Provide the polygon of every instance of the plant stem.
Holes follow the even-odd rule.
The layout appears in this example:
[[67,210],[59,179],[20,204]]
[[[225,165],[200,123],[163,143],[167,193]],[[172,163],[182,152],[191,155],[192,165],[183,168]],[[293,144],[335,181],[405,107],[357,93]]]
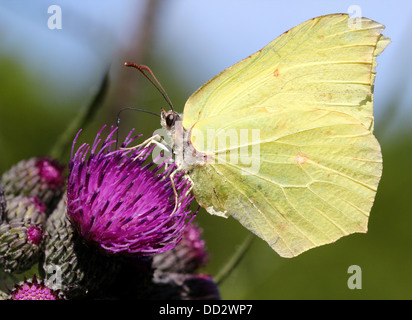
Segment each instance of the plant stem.
[[50,153],[50,156],[55,159],[62,161],[64,164],[63,158],[70,148],[74,137],[78,131],[80,129],[85,126],[85,124],[91,120],[98,110],[102,103],[107,92],[108,86],[108,70],[104,76],[99,88],[91,103],[83,107],[75,118],[71,122],[64,132],[61,135],[58,140],[53,147]]
[[245,255],[247,251],[250,247],[255,236],[254,234],[250,233],[245,239],[243,242],[237,249],[229,260],[223,267],[218,274],[214,277],[214,281],[219,285],[227,278],[239,263]]

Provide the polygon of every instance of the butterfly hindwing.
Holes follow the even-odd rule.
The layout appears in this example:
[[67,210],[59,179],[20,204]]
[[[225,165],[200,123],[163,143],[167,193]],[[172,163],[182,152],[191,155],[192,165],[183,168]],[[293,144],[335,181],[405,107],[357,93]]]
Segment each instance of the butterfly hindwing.
[[[218,149],[213,153],[209,150],[209,163],[192,171],[190,175],[194,183],[194,193],[198,201],[211,213],[234,217],[250,230],[269,243],[281,256],[292,257],[313,247],[332,242],[345,235],[357,232],[366,232],[369,214],[376,192],[382,169],[381,151],[377,141],[370,131],[353,117],[334,111],[316,109],[298,112],[291,109],[271,112],[262,112],[260,116],[254,115],[252,126],[267,128],[260,137],[258,155],[253,154],[253,140],[248,143],[249,157],[259,158],[259,162],[243,161],[240,157],[241,152],[237,152],[237,161],[233,161],[231,154],[237,148],[232,143],[225,149]],[[244,125],[241,121],[226,126],[226,130],[238,129]],[[214,120],[212,124],[203,123],[209,130],[220,123]],[[195,141],[194,146],[199,147]]]

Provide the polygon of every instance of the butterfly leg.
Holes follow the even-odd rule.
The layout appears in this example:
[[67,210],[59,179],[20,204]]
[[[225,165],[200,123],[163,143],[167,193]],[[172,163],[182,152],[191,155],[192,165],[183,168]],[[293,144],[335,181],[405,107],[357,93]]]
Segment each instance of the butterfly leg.
[[187,175],[184,177],[190,181],[190,187],[188,191],[187,190],[187,194],[191,192],[193,188],[194,183],[192,179],[191,179],[189,175]]
[[124,148],[120,148],[123,150],[131,150],[136,149],[142,146],[146,147],[153,143],[154,143],[156,144],[161,142],[155,140],[157,139],[161,139],[161,136],[158,134],[156,134],[147,139],[143,142],[135,146]]
[[179,170],[174,170],[169,176],[173,190],[175,198],[175,205],[173,210],[170,216],[172,216],[176,211],[179,206],[178,195],[175,185],[174,181],[174,177],[177,171]]
[[[152,144],[154,144],[160,148],[164,151],[166,151],[172,153],[171,148],[162,138],[159,134],[157,134],[155,135],[150,137],[140,144],[137,145],[132,147],[125,148],[121,148],[121,149],[126,150],[132,150],[136,149],[140,147],[146,147]],[[136,159],[140,156],[140,152],[139,154],[133,159]],[[167,163],[166,165],[166,170],[167,168]]]
[[[174,181],[174,177],[177,172],[181,171],[182,170],[178,168],[171,173],[169,177],[170,178],[172,187],[174,192],[175,198],[175,205],[174,209],[171,214],[171,216],[174,214],[180,205],[179,201],[178,200],[178,194],[175,185]],[[190,181],[190,187],[186,193],[186,195],[190,193],[193,187],[193,182],[189,176],[187,175],[184,177]]]

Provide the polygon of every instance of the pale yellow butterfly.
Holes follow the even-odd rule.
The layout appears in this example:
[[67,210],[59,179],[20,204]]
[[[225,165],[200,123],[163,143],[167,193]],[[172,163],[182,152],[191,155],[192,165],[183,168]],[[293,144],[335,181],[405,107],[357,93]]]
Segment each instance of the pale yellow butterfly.
[[356,24],[345,14],[332,14],[311,19],[286,32],[259,51],[217,75],[195,92],[188,100],[182,116],[173,111],[162,112],[162,125],[172,136],[178,166],[192,181],[195,198],[209,213],[227,217],[232,216],[244,226],[264,240],[283,257],[293,257],[311,248],[336,241],[343,236],[357,232],[366,232],[370,210],[373,204],[382,171],[382,159],[380,146],[373,134],[373,93],[375,76],[376,58],[391,41],[381,34],[385,26],[366,18],[357,18]]

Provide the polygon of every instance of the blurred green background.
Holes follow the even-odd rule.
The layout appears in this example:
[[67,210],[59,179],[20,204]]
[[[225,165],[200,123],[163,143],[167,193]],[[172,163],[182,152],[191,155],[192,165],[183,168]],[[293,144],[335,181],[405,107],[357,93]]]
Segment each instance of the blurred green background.
[[[347,13],[352,4],[362,11],[362,15],[387,25],[385,32],[393,41],[378,60],[375,94],[376,135],[382,146],[384,165],[383,175],[370,219],[368,233],[351,235],[332,244],[313,249],[293,259],[281,258],[257,237],[242,260],[220,286],[222,299],[412,299],[412,210],[409,201],[412,197],[412,171],[410,167],[412,159],[411,38],[412,4],[406,1],[375,2],[277,1],[209,0],[143,1],[44,1],[0,0],[0,174],[21,159],[48,154],[73,119],[92,102],[105,74],[109,72],[109,85],[103,103],[83,127],[82,141],[90,142],[103,124],[115,124],[118,111],[123,107],[137,107],[157,112],[167,105],[160,95],[136,70],[123,67],[125,60],[149,65],[167,91],[177,110],[181,112],[188,96],[212,76],[261,48],[286,30],[315,16],[339,12]],[[210,216],[202,209],[196,219],[203,229],[212,260],[202,272],[216,276],[248,234],[236,220]],[[147,137],[160,126],[158,118],[142,113],[126,112],[121,117],[120,133],[122,137],[133,127]],[[362,271],[362,290],[348,289],[348,267],[358,264]],[[62,12],[62,29],[49,29],[47,22],[51,15],[48,11],[50,5],[60,5]],[[62,162],[67,163],[71,146],[59,157]]]

